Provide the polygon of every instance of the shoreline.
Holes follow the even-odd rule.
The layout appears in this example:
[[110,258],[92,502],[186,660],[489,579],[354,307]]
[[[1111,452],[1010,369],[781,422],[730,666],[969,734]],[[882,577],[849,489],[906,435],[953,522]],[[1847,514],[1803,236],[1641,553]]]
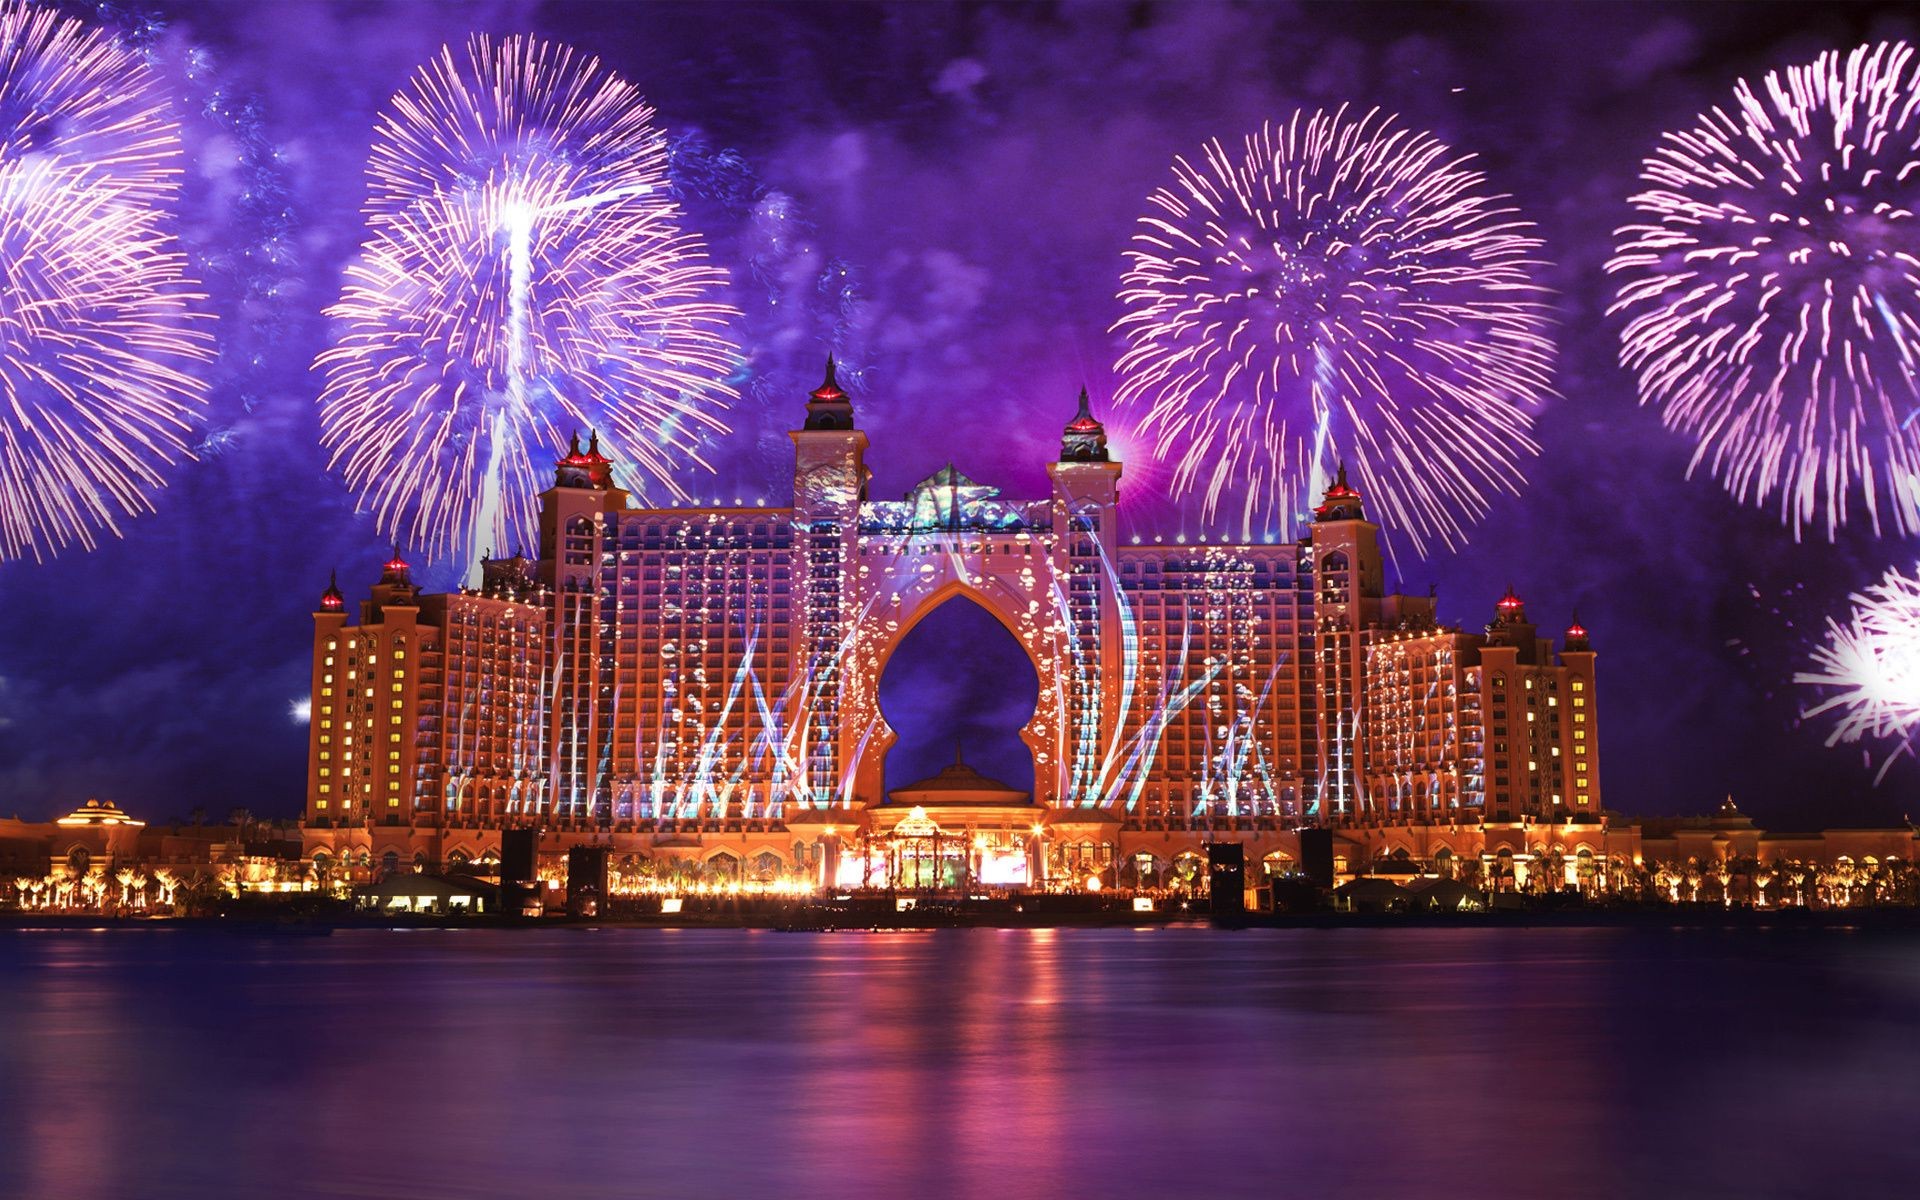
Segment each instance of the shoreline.
[[1472,930],[1595,929],[1718,931],[1920,933],[1920,908],[1826,909],[1617,908],[1434,914],[1307,913],[1210,915],[1203,906],[1146,913],[1097,911],[973,912],[964,910],[855,908],[796,905],[747,911],[522,918],[398,914],[282,915],[267,914],[178,916],[0,913],[0,933],[31,933],[213,930],[242,934],[326,936],[337,930],[491,930],[737,929],[803,933],[928,931],[944,929],[1217,929],[1222,931],[1380,929]]

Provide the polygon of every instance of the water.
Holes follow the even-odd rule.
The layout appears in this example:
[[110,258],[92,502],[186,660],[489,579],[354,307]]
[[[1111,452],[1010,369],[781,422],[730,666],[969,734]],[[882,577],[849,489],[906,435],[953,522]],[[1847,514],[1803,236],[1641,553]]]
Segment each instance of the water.
[[998,931],[818,935],[694,930],[349,931],[313,938],[184,929],[0,934],[0,1188],[5,1196],[837,1197],[1734,1196],[1910,1196],[1920,1084],[1920,939],[1859,934],[1616,930]]

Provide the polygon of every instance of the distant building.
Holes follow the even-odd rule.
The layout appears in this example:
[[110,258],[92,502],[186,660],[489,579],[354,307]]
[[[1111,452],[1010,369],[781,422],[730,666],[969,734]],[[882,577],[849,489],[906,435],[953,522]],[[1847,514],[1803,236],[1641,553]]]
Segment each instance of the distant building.
[[88,911],[141,912],[173,904],[180,888],[280,891],[302,889],[315,884],[303,855],[300,831],[296,822],[262,822],[236,811],[227,824],[151,824],[131,816],[112,800],[90,799],[66,815],[47,822],[0,817],[0,906]]
[[1277,868],[1298,859],[1297,829],[1331,826],[1349,864],[1392,853],[1479,859],[1494,872],[1549,848],[1609,853],[1599,770],[1595,652],[1577,621],[1558,644],[1542,636],[1510,589],[1482,631],[1440,625],[1433,597],[1388,592],[1378,529],[1342,470],[1295,543],[1146,543],[1126,537],[1118,501],[1122,471],[1084,397],[1065,430],[1049,496],[1014,501],[949,465],[894,502],[868,497],[867,440],[830,365],[796,432],[792,502],[778,507],[636,508],[595,439],[571,445],[541,501],[538,557],[488,560],[474,589],[422,596],[397,552],[352,621],[338,586],[329,585],[315,614],[311,746],[305,815],[309,856],[441,865],[496,855],[501,828],[532,825],[551,831],[553,849],[581,839],[612,843],[617,858],[724,855],[829,882],[868,877],[874,836],[891,830],[882,767],[895,737],[877,707],[878,682],[900,640],[941,603],[968,600],[991,612],[1029,653],[1040,681],[1039,704],[1021,734],[1035,761],[1033,882],[1158,872],[1212,840],[1236,839]]

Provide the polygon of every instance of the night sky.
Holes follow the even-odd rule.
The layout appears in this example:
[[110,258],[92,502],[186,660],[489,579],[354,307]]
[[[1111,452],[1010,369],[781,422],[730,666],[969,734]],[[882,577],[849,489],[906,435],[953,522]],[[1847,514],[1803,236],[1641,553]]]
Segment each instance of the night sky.
[[[1111,394],[1120,257],[1148,192],[1166,180],[1171,158],[1308,105],[1381,105],[1467,152],[1544,232],[1561,324],[1558,391],[1535,430],[1544,449],[1520,498],[1499,498],[1464,552],[1395,561],[1402,587],[1438,585],[1442,619],[1477,628],[1510,581],[1544,629],[1563,629],[1576,605],[1600,652],[1602,774],[1608,807],[1637,815],[1706,812],[1726,793],[1775,827],[1888,822],[1910,811],[1920,769],[1901,761],[1878,788],[1859,748],[1825,749],[1789,679],[1827,613],[1891,565],[1912,566],[1912,544],[1863,534],[1797,545],[1772,514],[1740,509],[1710,479],[1686,479],[1688,445],[1663,430],[1619,366],[1602,271],[1641,157],[1660,133],[1728,95],[1736,79],[1878,38],[1915,36],[1908,5],[1069,5],[1065,6],[202,3],[108,6],[108,23],[152,35],[184,98],[193,163],[184,233],[222,314],[221,358],[199,462],[181,466],[152,514],[94,552],[0,566],[0,813],[44,819],[98,793],[151,820],[243,806],[268,817],[299,812],[307,734],[288,709],[306,691],[313,606],[333,565],[356,604],[386,553],[320,454],[311,362],[328,335],[321,316],[361,235],[362,168],[376,111],[429,53],[474,31],[537,33],[595,51],[647,93],[674,142],[673,176],[689,219],[731,274],[749,372],[704,497],[780,500],[788,487],[790,429],[829,349],[842,353],[871,450],[875,498],[892,498],[947,461],[1013,495],[1040,495],[1076,388]],[[907,740],[888,767],[896,785],[950,761],[957,732],[986,771],[1025,781],[1005,738],[1031,710],[1032,676],[1015,651],[972,653],[989,622],[959,611],[924,625],[882,693]],[[1150,501],[1152,465],[1130,460],[1123,492],[1144,533],[1200,532],[1196,518]]]

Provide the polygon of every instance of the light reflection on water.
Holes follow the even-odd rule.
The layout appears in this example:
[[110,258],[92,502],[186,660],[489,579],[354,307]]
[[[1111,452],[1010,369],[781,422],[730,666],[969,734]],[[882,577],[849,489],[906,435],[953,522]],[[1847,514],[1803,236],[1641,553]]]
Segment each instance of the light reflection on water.
[[819,935],[696,930],[349,931],[313,938],[182,930],[0,934],[0,1194],[31,1196],[794,1196],[959,1197],[1870,1195],[1899,1194],[1920,1160],[1912,1130],[1920,1094],[1920,939],[1850,934],[1604,930],[1008,931]]

